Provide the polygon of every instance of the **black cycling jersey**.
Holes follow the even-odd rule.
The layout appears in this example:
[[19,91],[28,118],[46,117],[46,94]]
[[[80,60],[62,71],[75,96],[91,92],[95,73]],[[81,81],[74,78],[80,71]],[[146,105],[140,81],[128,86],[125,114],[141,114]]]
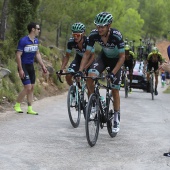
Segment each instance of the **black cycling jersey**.
[[[67,44],[67,48],[66,52],[69,53],[71,53],[72,49],[75,49],[76,50],[76,54],[77,54],[82,57],[83,57],[83,55],[86,50],[87,45],[89,42],[89,38],[85,36],[83,36],[83,42],[82,49],[79,49],[78,44],[78,43],[74,41],[74,38],[70,38]],[[91,51],[93,54],[95,50],[94,49],[93,47],[91,50]]]
[[112,58],[119,58],[119,53],[125,52],[124,51],[124,43],[122,35],[117,29],[110,28],[110,34],[108,40],[106,44],[102,41],[101,36],[99,34],[97,29],[91,31],[89,38],[89,42],[86,49],[90,51],[91,51],[92,47],[93,47],[95,42],[98,42],[102,47],[102,49],[104,53],[107,56],[105,57]]

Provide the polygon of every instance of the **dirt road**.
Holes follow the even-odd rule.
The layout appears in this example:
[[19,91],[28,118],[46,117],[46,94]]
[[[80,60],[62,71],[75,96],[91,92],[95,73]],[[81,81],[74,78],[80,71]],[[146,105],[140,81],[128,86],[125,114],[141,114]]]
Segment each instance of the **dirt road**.
[[[162,92],[163,88],[159,87],[159,95],[155,97],[154,101],[151,100],[151,95],[140,90],[133,89],[133,93],[129,95],[129,98],[124,98],[124,91],[120,90],[121,100],[121,128],[119,134],[114,138],[110,138],[106,128],[100,130],[99,137],[96,145],[92,149],[87,143],[85,133],[85,122],[82,115],[80,126],[76,129],[72,128],[68,118],[66,104],[66,94],[47,98],[34,102],[33,107],[39,112],[38,116],[27,115],[26,113],[22,114],[16,114],[13,112],[7,112],[1,115],[0,128],[0,169],[3,170],[112,170],[170,170],[170,158],[164,157],[162,154],[170,149],[170,107],[169,103],[170,95],[164,94]],[[26,106],[22,109],[26,112]]]

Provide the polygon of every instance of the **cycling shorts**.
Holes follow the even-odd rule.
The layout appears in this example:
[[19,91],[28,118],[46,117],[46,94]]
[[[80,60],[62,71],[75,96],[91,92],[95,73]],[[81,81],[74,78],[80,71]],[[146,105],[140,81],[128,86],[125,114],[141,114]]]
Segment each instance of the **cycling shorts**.
[[25,74],[25,75],[24,79],[21,79],[22,83],[25,85],[31,84],[35,84],[35,74],[34,65],[32,64],[22,64],[22,68]]
[[125,68],[128,67],[129,71],[133,71],[133,60],[125,60],[124,65]]
[[[67,70],[69,72],[75,72],[79,71],[80,66],[82,58],[80,55],[79,56],[77,53],[75,58],[71,63]],[[87,72],[89,69],[88,67]]]
[[158,62],[154,63],[149,62],[147,66],[147,72],[150,72],[152,70],[152,66],[154,68],[154,72],[157,76],[159,73],[158,66]]
[[[101,74],[106,68],[106,67],[110,67],[110,70],[113,70],[117,63],[119,59],[120,58],[107,58],[105,54],[104,54],[102,50],[99,55],[92,65],[91,65],[89,70],[88,73],[95,73],[97,76]],[[120,89],[121,80],[122,72],[121,67],[116,74],[115,77],[117,78],[115,82],[112,84],[112,88],[115,89]]]

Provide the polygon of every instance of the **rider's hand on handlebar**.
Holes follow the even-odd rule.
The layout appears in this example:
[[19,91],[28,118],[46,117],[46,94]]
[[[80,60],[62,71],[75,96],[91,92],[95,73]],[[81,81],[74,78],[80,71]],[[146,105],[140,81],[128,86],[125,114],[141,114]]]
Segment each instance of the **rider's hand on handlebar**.
[[113,74],[115,73],[110,73],[106,76],[107,78],[108,79],[113,83],[116,79],[115,75]]
[[74,78],[82,77],[83,75],[84,74],[80,71],[78,71],[74,76]]
[[63,73],[63,70],[60,70],[55,73],[59,75]]

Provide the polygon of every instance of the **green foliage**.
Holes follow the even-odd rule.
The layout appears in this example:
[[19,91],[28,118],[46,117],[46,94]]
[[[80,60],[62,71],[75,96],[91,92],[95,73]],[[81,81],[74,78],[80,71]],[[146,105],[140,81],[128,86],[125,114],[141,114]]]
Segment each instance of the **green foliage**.
[[50,48],[46,47],[42,45],[39,45],[39,49],[41,53],[42,53],[46,56],[50,57],[51,53],[51,52]]
[[11,3],[11,10],[13,14],[13,26],[11,30],[11,36],[13,37],[14,41],[15,42],[16,42],[22,37],[27,34],[27,26],[29,22],[34,21],[34,18],[35,20],[37,14],[36,12],[39,2],[39,0],[34,0],[34,3],[33,0],[12,0]]
[[0,49],[0,62],[4,64],[6,64],[8,61],[8,59],[11,59],[15,57],[15,48],[13,43],[11,39],[8,39],[2,42],[1,40],[0,44],[1,48]]
[[13,83],[12,84],[8,78],[3,78],[1,84],[2,82],[2,87],[0,89],[0,105],[2,102],[3,97],[6,97],[7,98],[9,102],[13,102],[16,98],[15,93],[15,85]]
[[21,90],[22,84],[20,79],[18,75],[17,69],[17,65],[15,61],[13,59],[9,59],[8,61],[7,68],[12,72],[9,74],[9,78],[12,83],[13,83],[15,88],[13,89],[16,89],[17,93],[18,92]]
[[163,93],[165,93],[170,94],[170,86],[168,86],[166,90],[163,91]]

